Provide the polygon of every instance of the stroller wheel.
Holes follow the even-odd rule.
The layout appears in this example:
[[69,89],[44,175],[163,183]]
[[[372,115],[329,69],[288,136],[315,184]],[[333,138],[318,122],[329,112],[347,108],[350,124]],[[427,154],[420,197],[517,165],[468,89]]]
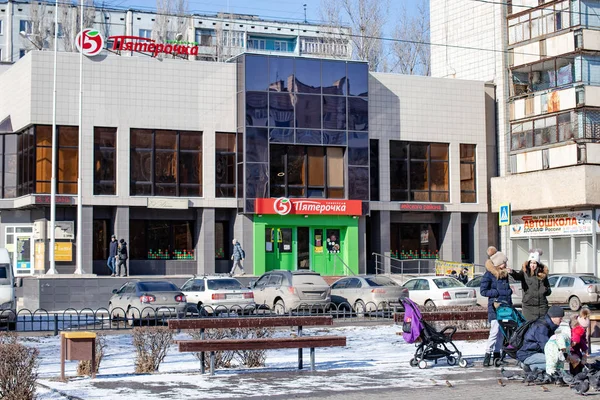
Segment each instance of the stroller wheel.
[[417,367],[419,363],[416,359],[412,358],[409,362],[410,366],[413,367]]
[[421,369],[425,369],[427,368],[427,364],[426,360],[420,360],[418,363],[418,367]]
[[466,359],[460,358],[459,361],[459,366],[463,368],[466,368],[468,364]]
[[452,356],[448,356],[447,359],[447,361],[448,365],[452,366],[456,365],[457,361],[456,357]]

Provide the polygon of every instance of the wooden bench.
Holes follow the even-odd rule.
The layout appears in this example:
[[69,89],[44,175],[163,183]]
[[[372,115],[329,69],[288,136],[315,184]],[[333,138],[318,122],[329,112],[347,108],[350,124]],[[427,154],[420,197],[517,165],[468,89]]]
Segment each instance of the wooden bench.
[[[201,335],[201,340],[181,340],[177,342],[180,352],[201,352],[201,373],[205,374],[204,357],[205,352],[210,352],[210,374],[214,375],[215,351],[255,350],[266,350],[271,349],[298,348],[298,370],[303,368],[303,348],[310,348],[310,356],[311,370],[315,371],[315,347],[341,347],[346,346],[346,337],[340,336],[302,336],[302,327],[307,326],[333,326],[333,316],[282,316],[268,317],[238,317],[186,319],[172,319],[167,322],[170,329],[184,330],[188,329],[199,330]],[[237,339],[204,339],[205,329],[259,328],[287,327],[297,327],[297,337]]]
[[[479,311],[446,311],[424,312],[421,313],[422,319],[428,322],[448,322],[448,325],[452,325],[452,321],[478,321],[482,320],[487,321],[488,317],[488,313],[486,309]],[[458,330],[452,337],[453,340],[465,340],[469,341],[487,339],[489,335],[489,329],[475,329],[471,330]],[[404,320],[404,313],[394,313],[394,320],[396,325],[402,325]],[[397,332],[398,335],[402,335],[402,332]]]

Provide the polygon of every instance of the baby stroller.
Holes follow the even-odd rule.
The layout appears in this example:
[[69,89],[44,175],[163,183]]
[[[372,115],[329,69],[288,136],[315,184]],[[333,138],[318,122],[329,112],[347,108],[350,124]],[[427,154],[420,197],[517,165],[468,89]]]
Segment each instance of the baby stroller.
[[438,332],[434,327],[422,319],[420,311],[418,307],[413,301],[408,298],[403,298],[402,301],[405,311],[403,325],[403,337],[409,343],[415,343],[420,336],[421,342],[416,345],[417,347],[414,356],[410,361],[410,366],[423,369],[427,367],[427,361],[434,361],[436,364],[438,359],[442,358],[446,358],[448,365],[454,365],[459,364],[462,368],[467,367],[467,361],[462,358],[462,354],[453,343],[452,336],[457,331],[456,327],[448,326]]
[[514,306],[504,302],[500,302],[496,307],[496,315],[500,330],[504,338],[503,343],[501,357],[494,361],[495,366],[500,366],[506,356],[507,355],[516,360],[516,353],[518,349],[512,348],[509,344],[509,340],[515,331],[526,322],[525,318],[523,316]]

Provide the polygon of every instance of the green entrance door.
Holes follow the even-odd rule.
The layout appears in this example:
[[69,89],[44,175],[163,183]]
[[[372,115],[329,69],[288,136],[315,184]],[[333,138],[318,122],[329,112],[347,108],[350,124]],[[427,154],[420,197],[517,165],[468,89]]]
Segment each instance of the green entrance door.
[[265,230],[265,257],[266,265],[265,271],[276,270],[295,270],[297,250],[295,244],[296,229],[289,227],[267,227]]
[[312,231],[312,246],[313,258],[312,269],[317,272],[323,275],[345,275],[343,263],[344,257],[344,238],[347,231],[343,228],[314,228]]

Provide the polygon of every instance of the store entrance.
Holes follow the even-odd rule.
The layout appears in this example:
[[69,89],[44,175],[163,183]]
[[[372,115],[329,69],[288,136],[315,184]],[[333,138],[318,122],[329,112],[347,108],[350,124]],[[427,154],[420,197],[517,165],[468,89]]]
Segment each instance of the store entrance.
[[312,230],[313,254],[313,270],[323,275],[345,275],[344,270],[343,241],[345,234],[345,229],[333,228],[334,229],[322,228],[315,228]]
[[265,233],[266,271],[273,270],[295,270],[296,259],[294,254],[296,250],[294,246],[294,237],[296,233],[294,228],[270,227],[266,227]]

